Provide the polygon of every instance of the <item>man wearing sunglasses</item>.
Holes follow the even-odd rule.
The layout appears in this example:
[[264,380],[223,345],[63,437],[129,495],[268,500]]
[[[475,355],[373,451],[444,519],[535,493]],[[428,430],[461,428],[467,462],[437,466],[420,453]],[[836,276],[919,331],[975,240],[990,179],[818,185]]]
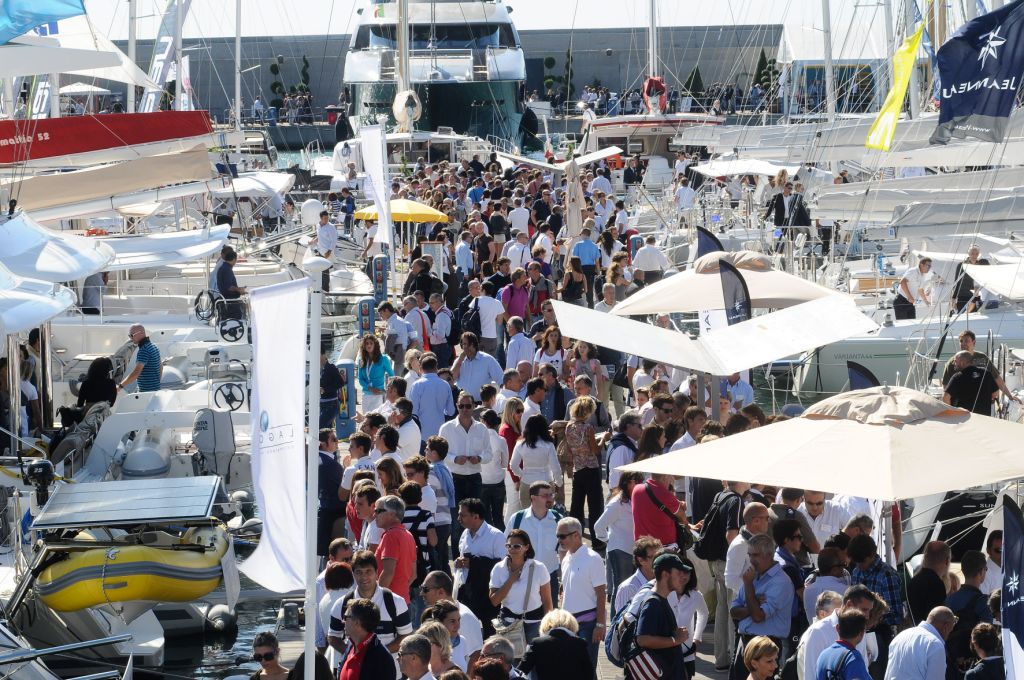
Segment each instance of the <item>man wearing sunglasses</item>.
[[606,571],[603,558],[584,544],[582,538],[582,525],[576,518],[566,517],[559,521],[556,528],[556,537],[560,545],[566,552],[561,564],[562,582],[561,607],[571,613],[579,623],[578,636],[588,643],[588,650],[593,667],[597,668],[598,644],[603,640],[606,628]]
[[134,324],[129,328],[128,339],[138,347],[136,355],[136,364],[132,372],[119,383],[118,387],[123,390],[124,388],[137,380],[139,392],[156,391],[160,389],[162,374],[162,365],[160,351],[150,340],[141,324]]
[[431,655],[431,643],[424,635],[414,634],[403,640],[397,655],[400,669],[403,675],[409,680],[435,680],[429,668],[429,663]]
[[[473,419],[474,396],[463,390],[456,401],[457,413],[456,418],[443,424],[438,434],[448,442],[449,447],[446,464],[452,474],[455,494],[455,502],[459,503],[466,499],[478,499],[482,491],[481,463],[490,463],[492,456],[489,432],[486,425]],[[462,534],[463,526],[452,524],[452,547],[454,555],[458,555],[458,543]]]
[[982,592],[989,593],[1002,588],[1003,576],[1002,563],[1003,541],[1003,534],[1002,530],[995,530],[990,533],[986,539],[987,569],[987,575],[984,580],[981,587]]
[[480,650],[483,645],[482,625],[475,613],[464,604],[455,600],[453,596],[453,581],[451,576],[442,571],[438,570],[427,573],[420,587],[420,593],[427,607],[432,606],[443,600],[453,601],[458,605],[460,616],[460,635],[463,637],[467,656],[471,656],[474,651]]

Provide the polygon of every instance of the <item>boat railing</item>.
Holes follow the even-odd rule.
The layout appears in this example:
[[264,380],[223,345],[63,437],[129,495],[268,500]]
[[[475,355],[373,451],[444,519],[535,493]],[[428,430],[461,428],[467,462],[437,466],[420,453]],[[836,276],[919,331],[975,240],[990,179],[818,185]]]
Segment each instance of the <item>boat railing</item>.
[[508,154],[517,155],[520,150],[508,140],[489,133],[486,138],[487,143],[491,145],[495,151]]

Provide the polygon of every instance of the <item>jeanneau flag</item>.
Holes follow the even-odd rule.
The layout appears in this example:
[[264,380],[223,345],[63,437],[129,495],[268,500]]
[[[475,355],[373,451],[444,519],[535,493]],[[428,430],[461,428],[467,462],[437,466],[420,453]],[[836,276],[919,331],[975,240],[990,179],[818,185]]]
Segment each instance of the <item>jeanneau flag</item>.
[[923,22],[914,33],[906,39],[893,55],[893,84],[878,115],[871,127],[865,143],[866,148],[888,151],[894,135],[922,38],[924,27]]
[[1017,0],[994,11],[972,20],[963,26],[938,50],[938,62],[941,80],[939,123],[929,140],[933,144],[946,144],[953,138],[971,137],[990,142],[1002,142],[1024,73],[1024,0]]
[[1001,613],[1003,650],[1006,678],[1017,678],[1024,677],[1024,594],[1021,590],[1020,577],[1024,568],[1024,519],[1019,508],[1008,496],[1003,496],[1003,578],[1001,602]]
[[85,14],[84,0],[4,0],[0,5],[0,45],[6,44],[11,40],[41,25],[79,15]]

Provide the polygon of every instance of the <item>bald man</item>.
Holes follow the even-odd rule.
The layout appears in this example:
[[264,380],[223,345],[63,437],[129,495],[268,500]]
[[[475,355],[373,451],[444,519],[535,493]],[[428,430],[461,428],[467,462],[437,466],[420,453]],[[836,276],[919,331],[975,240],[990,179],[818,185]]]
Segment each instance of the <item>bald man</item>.
[[160,389],[162,373],[161,355],[158,349],[150,340],[141,324],[133,324],[129,330],[129,340],[137,346],[136,364],[132,372],[120,382],[118,386],[121,390],[138,380],[138,388],[140,392],[156,391]]

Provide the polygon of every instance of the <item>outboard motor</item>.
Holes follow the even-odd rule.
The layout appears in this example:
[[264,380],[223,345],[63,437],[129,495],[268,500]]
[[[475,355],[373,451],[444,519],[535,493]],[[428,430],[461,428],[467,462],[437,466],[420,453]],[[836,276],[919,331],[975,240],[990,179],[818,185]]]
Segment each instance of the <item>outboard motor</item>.
[[52,462],[48,460],[43,459],[29,463],[25,472],[25,477],[26,481],[35,487],[36,501],[39,508],[42,508],[47,502],[49,498],[49,487],[55,479],[54,467]]

